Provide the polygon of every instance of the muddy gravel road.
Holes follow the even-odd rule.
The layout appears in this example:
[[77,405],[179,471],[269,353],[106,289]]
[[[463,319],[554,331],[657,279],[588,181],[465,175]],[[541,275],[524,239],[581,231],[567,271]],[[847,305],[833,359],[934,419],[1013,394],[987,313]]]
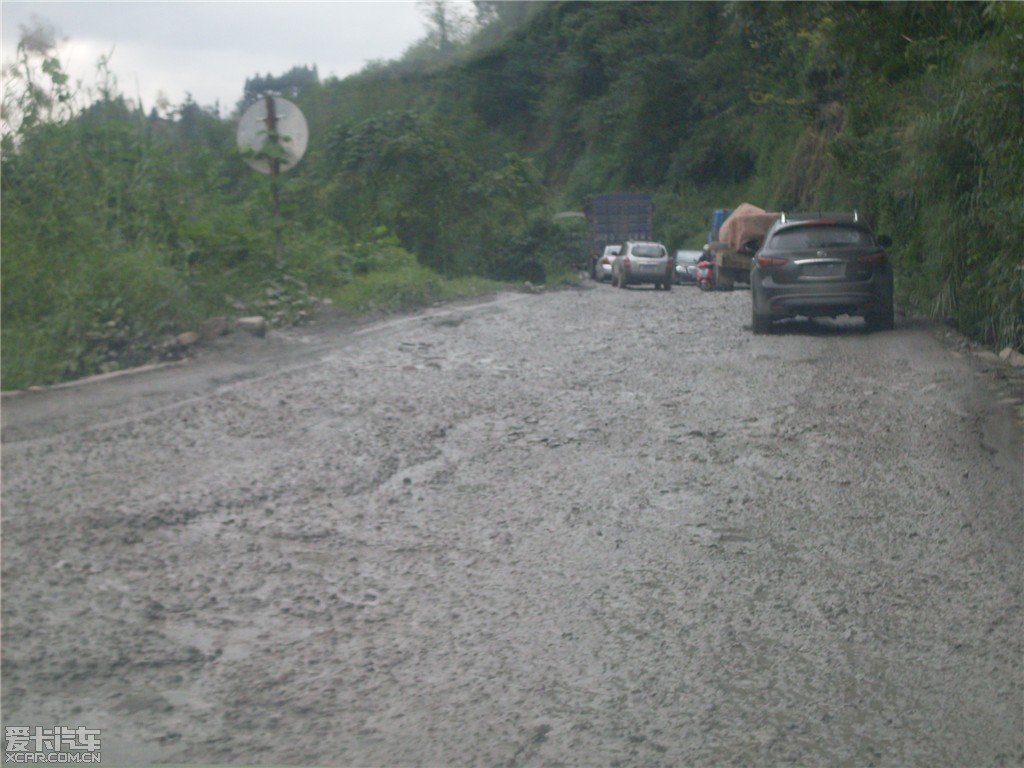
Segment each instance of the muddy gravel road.
[[950,344],[939,326],[901,317],[894,332],[867,333],[859,322],[790,325],[768,338],[750,335],[748,294],[583,286],[539,295],[513,293],[354,327],[330,320],[263,340],[232,338],[186,365],[44,392],[3,398],[2,713],[5,726],[81,726],[101,730],[103,763],[267,764],[334,766],[777,766],[979,766],[1024,764],[1024,490],[1019,373]]

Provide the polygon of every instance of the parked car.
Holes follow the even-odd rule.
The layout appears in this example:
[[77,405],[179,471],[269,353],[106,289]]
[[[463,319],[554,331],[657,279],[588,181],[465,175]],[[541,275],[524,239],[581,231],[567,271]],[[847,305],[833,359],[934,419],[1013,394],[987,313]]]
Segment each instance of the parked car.
[[612,275],[612,262],[616,256],[621,252],[621,245],[609,245],[604,248],[603,254],[598,260],[595,266],[595,271],[594,278],[600,282],[611,279]]
[[622,251],[612,262],[612,285],[622,288],[637,284],[652,283],[655,287],[670,291],[675,279],[673,261],[664,245],[656,242],[638,241],[629,241],[623,245]]
[[751,271],[752,329],[755,334],[771,333],[773,321],[797,316],[814,317],[836,317],[843,314],[863,316],[869,327],[875,330],[894,328],[893,277],[891,262],[885,248],[891,245],[891,238],[877,237],[858,213],[820,214],[782,215],[770,229],[760,250],[756,253]]
[[703,257],[703,251],[697,250],[677,250],[675,256],[675,272],[676,282],[680,284],[685,283],[697,284],[697,263],[701,261]]

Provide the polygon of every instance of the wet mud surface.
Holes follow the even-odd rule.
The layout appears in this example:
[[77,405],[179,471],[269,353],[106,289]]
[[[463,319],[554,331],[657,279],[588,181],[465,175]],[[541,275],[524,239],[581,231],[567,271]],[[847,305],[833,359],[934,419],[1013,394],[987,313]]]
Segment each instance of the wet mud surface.
[[2,711],[4,725],[79,725],[102,729],[104,762],[394,766],[647,765],[1020,765],[1024,760],[1024,538],[1020,381],[946,343],[933,325],[901,317],[894,332],[868,334],[859,323],[791,324],[768,338],[750,335],[749,294],[586,287],[547,294],[511,294],[352,328],[329,322],[260,340],[235,339],[188,365],[65,389],[6,397],[3,402]]

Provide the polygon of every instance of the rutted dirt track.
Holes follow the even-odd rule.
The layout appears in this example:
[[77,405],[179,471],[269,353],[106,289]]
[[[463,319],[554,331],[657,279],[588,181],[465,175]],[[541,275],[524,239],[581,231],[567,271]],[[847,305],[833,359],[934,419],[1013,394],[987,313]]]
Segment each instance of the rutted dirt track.
[[830,327],[798,323],[769,338],[749,334],[749,295],[588,287],[546,294],[512,294],[352,329],[326,323],[262,342],[239,339],[187,366],[3,400],[3,724],[102,728],[104,762],[406,766],[633,765],[1018,765],[1024,762],[1024,496],[1019,408],[1007,396],[1020,381],[1000,381],[939,341],[934,326],[901,318],[895,332],[867,334],[858,322]]

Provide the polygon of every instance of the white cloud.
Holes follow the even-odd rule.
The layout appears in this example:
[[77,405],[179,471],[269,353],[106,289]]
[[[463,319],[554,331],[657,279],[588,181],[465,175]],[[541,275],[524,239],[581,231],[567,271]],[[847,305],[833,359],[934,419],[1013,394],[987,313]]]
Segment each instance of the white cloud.
[[281,74],[295,66],[317,66],[321,77],[344,77],[359,71],[368,61],[395,59],[425,34],[425,23],[414,0],[370,0],[355,2],[4,2],[0,3],[3,20],[3,61],[12,60],[22,26],[31,26],[33,15],[52,23],[66,40],[61,49],[61,59],[72,78],[92,87],[96,82],[96,64],[100,56],[110,55],[110,68],[117,78],[120,92],[132,99],[140,98],[147,109],[154,104],[158,93],[163,92],[173,105],[183,102],[187,93],[204,107],[219,102],[223,112],[229,112],[242,95],[245,79],[256,75]]

